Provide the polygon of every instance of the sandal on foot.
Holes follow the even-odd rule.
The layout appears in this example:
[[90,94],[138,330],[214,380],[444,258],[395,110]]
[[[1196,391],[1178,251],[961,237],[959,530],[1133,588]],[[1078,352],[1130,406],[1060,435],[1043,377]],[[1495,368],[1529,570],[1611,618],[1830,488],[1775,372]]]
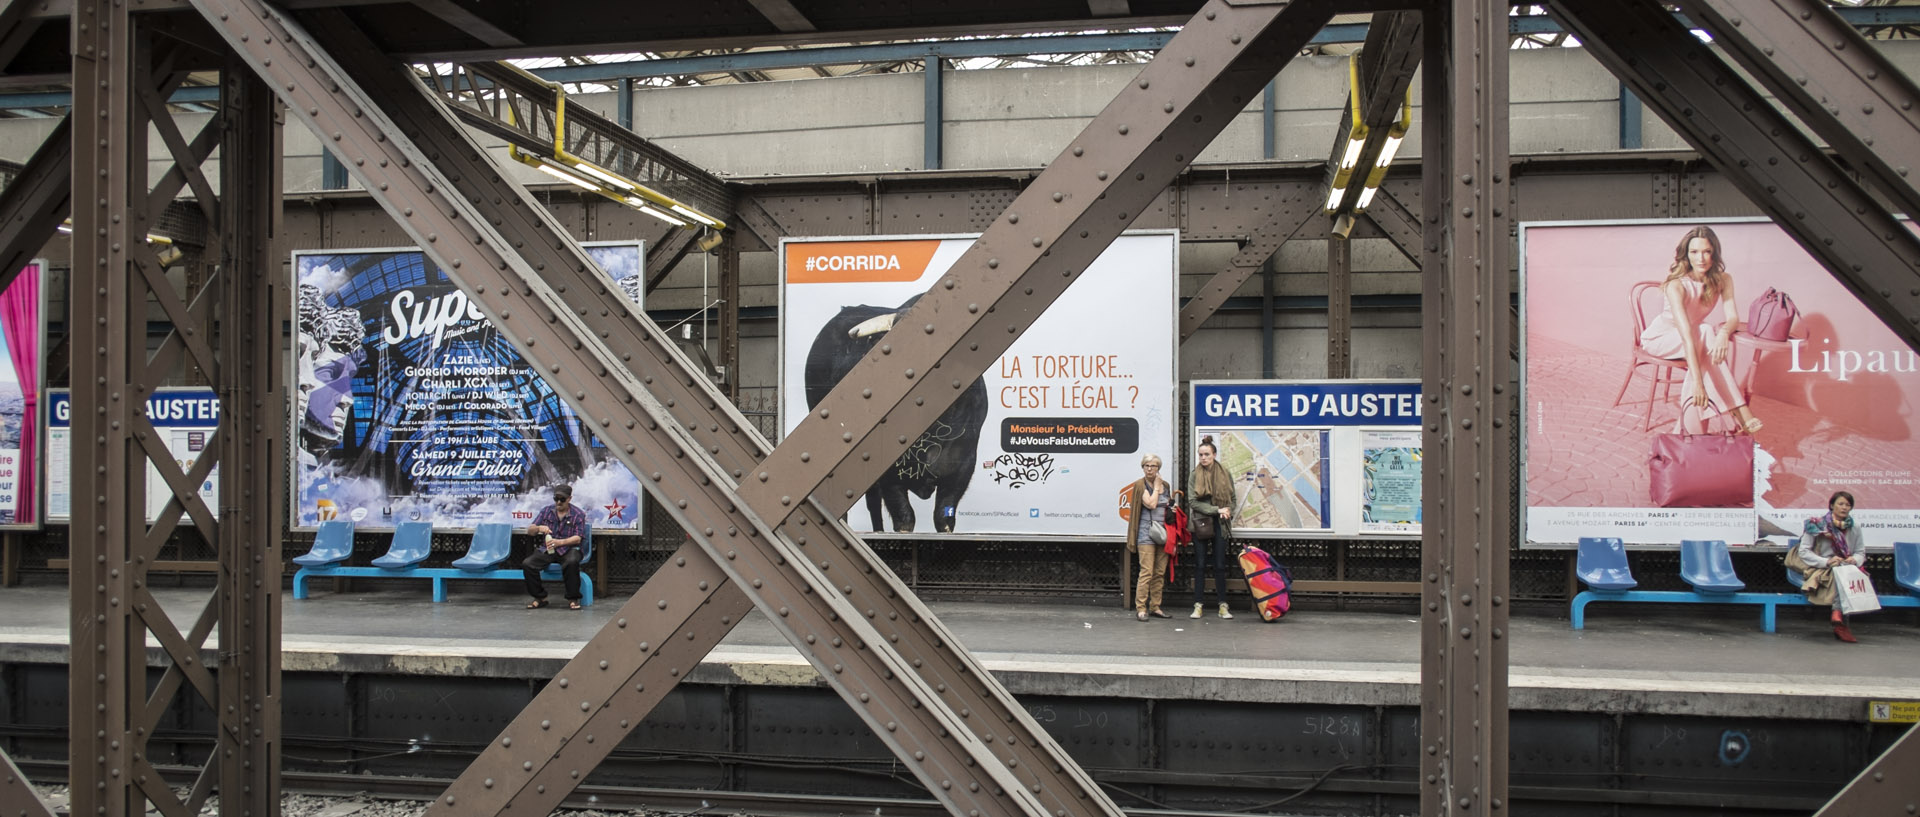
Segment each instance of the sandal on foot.
[[526,609],[538,609],[548,607],[550,603],[545,599],[536,599],[526,604]]
[[1759,418],[1755,417],[1750,419],[1743,424],[1742,428],[1746,433],[1751,434],[1756,433],[1764,427],[1764,423]]
[[575,611],[583,609],[581,602],[578,600],[570,600],[568,606],[570,610],[575,610]]

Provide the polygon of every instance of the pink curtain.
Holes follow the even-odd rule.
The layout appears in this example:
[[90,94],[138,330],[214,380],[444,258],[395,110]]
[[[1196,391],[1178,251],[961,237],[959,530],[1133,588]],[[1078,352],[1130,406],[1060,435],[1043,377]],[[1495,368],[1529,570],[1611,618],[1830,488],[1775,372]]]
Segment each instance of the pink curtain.
[[0,323],[4,323],[4,335],[14,372],[22,389],[24,412],[21,429],[19,466],[15,481],[18,486],[14,521],[21,524],[37,522],[37,411],[39,380],[40,334],[40,269],[29,263],[0,296]]

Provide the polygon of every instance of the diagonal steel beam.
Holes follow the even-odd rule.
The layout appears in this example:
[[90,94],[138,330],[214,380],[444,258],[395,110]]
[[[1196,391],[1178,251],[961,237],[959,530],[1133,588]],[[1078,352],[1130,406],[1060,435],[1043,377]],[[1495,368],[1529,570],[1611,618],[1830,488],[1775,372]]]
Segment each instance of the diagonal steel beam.
[[644,292],[650,293],[660,285],[671,271],[688,254],[699,234],[692,229],[675,229],[667,232],[664,238],[649,248],[646,254]]
[[[924,631],[875,615],[883,600],[859,597],[844,570],[850,563],[833,554],[805,550],[809,534],[783,541],[739,498],[732,478],[670,412],[697,408],[657,400],[594,335],[620,325],[643,326],[633,309],[604,278],[586,289],[609,306],[597,317],[572,311],[548,277],[562,271],[536,269],[502,236],[493,217],[529,201],[523,189],[501,207],[483,213],[435,163],[443,159],[413,144],[417,126],[400,127],[295,23],[257,2],[202,0],[195,7],[223,24],[223,34],[289,103],[289,110],[328,141],[435,262],[473,296],[475,304],[611,444],[614,455],[649,482],[649,490],[734,583],[751,586],[754,602],[940,800],[953,810],[991,815],[1045,814],[1041,799],[1075,795],[1040,785],[1030,767],[1012,772],[995,735],[974,733],[966,719],[995,713],[954,710],[943,696],[955,693],[927,683],[893,644]],[[368,72],[404,71],[369,46],[345,57]],[[508,791],[523,791],[534,754],[497,779]],[[1089,781],[1091,805],[1061,801],[1079,813],[1115,812]],[[988,703],[1018,710],[1002,689]],[[952,642],[934,642],[925,648],[961,654]],[[463,809],[456,794],[436,801],[449,809]],[[342,27],[350,25],[336,12],[321,15]],[[503,747],[528,736],[508,731]],[[581,701],[580,713],[606,701]],[[477,157],[479,149],[469,141],[463,151]],[[844,572],[827,577],[837,560]]]
[[1181,310],[1179,317],[1179,338],[1182,343],[1192,336],[1204,323],[1239,287],[1289,240],[1322,212],[1321,206],[1326,196],[1324,184],[1297,183],[1289,187],[1274,204],[1266,221],[1253,230],[1239,251],[1230,259],[1226,268],[1207,280]]
[[0,751],[0,814],[23,817],[54,817],[51,808],[39,798],[28,779],[23,775],[18,767],[4,751]]
[[49,135],[14,180],[0,195],[0,290],[4,290],[27,263],[42,250],[68,215],[72,180],[72,116],[70,112]]
[[1815,0],[1684,0],[1678,5],[1692,19],[1709,27],[1718,43],[1853,167],[1857,169],[1910,217],[1920,217],[1920,197],[1909,175],[1920,161],[1920,111],[1913,110],[1920,99],[1920,86],[1826,3]]
[[1816,813],[1813,817],[1871,817],[1920,813],[1920,780],[1912,772],[1920,766],[1920,727],[1910,727],[1908,731]]
[[1419,217],[1388,185],[1383,184],[1370,207],[1364,214],[1401,253],[1418,266],[1423,259],[1422,242],[1422,225]]
[[[545,277],[570,310],[596,325],[602,342],[649,385],[655,398],[679,411],[687,429],[722,467],[738,477],[764,457],[770,447],[706,380],[650,322],[614,318],[632,305],[612,288],[579,247],[520,187],[503,181],[502,174],[409,83],[395,80],[389,64],[339,16],[315,15],[309,20],[336,56],[368,69],[351,72],[402,130],[416,134],[465,199],[485,209],[484,221],[495,226]],[[969,654],[947,646],[958,642],[857,537],[811,503],[803,511],[821,543],[853,560],[840,566],[841,591],[869,606],[864,612],[929,685],[942,692],[950,709],[970,714],[968,724],[988,740],[1005,740],[1028,785],[1054,811],[1111,813],[1111,803]],[[579,780],[569,772],[595,766],[652,704],[646,697],[621,696],[595,714],[598,725],[582,722],[569,699],[564,712],[537,701],[508,732],[520,736],[520,749],[498,744],[486,751],[505,760],[482,758],[449,792],[465,809],[480,808],[519,791],[513,812],[543,813]],[[609,641],[614,657],[600,670],[610,678],[640,678],[645,689],[665,692],[680,676],[660,653],[619,648],[647,638],[607,628],[582,655],[594,653]],[[524,764],[515,755],[527,751],[527,734],[560,739],[563,748],[518,787],[485,785],[491,768]],[[739,619],[723,613],[740,594],[716,585],[693,643],[674,642],[683,649],[697,645],[717,618],[716,640]],[[652,581],[629,605],[652,605],[631,611],[633,621],[660,619],[660,611],[681,609],[665,595],[655,595]]]
[[788,0],[749,0],[752,7],[783,33],[803,32],[816,30],[811,21]]
[[1809,139],[1660,4],[1649,0],[1553,0],[1548,9],[1585,43],[1591,54],[1617,76],[1882,320],[1909,346],[1920,350],[1920,241]]
[[1425,525],[1423,532],[1421,807],[1422,815],[1504,815],[1508,812],[1508,566],[1510,547],[1510,374],[1506,307],[1510,285],[1508,81],[1508,4],[1503,0],[1448,0],[1444,19],[1430,20],[1426,28],[1424,195],[1431,236],[1423,271],[1423,390]]
[[1318,0],[1288,3],[1231,3],[1215,0],[1207,5],[1025,190],[865,359],[798,425],[742,491],[751,504],[775,513],[795,499],[813,494],[843,512],[972,381],[983,373],[1019,336],[1158,195],[1329,19],[1332,6]]

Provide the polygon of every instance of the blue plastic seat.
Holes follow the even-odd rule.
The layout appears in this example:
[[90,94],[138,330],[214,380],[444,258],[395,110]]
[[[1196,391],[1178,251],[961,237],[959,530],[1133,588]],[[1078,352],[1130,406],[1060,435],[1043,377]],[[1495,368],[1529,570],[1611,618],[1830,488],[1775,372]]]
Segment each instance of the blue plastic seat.
[[452,563],[454,567],[471,571],[487,570],[506,560],[509,556],[511,544],[511,527],[505,523],[483,523],[476,526],[467,553]]
[[1699,593],[1733,593],[1745,589],[1745,584],[1736,576],[1726,543],[1720,540],[1683,540],[1681,544],[1681,577]]
[[1631,572],[1622,540],[1618,538],[1594,538],[1584,537],[1579,540],[1576,569],[1577,577],[1594,591],[1626,591],[1638,585]]
[[319,567],[344,561],[351,556],[353,545],[353,522],[345,520],[324,521],[319,525],[314,544],[309,552],[293,559],[294,564],[310,567]]
[[1920,596],[1920,543],[1912,542],[1899,542],[1894,544],[1895,562],[1895,578],[1897,583],[1912,593]]
[[404,569],[424,561],[430,552],[432,527],[430,522],[402,522],[396,526],[388,552],[372,561],[372,565],[386,569]]

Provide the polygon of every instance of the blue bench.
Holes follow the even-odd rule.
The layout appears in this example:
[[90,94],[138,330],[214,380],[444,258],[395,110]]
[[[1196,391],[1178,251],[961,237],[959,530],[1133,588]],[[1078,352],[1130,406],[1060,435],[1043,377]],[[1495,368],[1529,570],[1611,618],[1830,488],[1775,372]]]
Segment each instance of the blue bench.
[[[1690,591],[1650,591],[1632,590],[1637,584],[1630,572],[1623,544],[1619,539],[1581,538],[1576,563],[1576,575],[1590,588],[1576,595],[1571,606],[1572,629],[1584,629],[1585,606],[1596,601],[1701,604],[1749,604],[1763,607],[1763,632],[1775,633],[1779,606],[1811,607],[1804,595],[1798,592],[1781,593],[1745,592],[1745,584],[1735,575],[1725,541],[1683,540],[1681,548],[1681,576],[1694,589]],[[1896,574],[1903,577],[1912,572],[1913,585],[1904,577],[1899,582],[1916,595],[1898,596],[1883,593],[1879,598],[1883,607],[1920,607],[1920,544],[1914,542],[1910,548],[1896,545]],[[1789,570],[1789,580],[1796,589],[1798,585]]]
[[[353,567],[342,564],[352,555],[352,523],[332,520],[321,524],[313,549],[292,561],[302,566],[293,577],[293,599],[306,599],[308,580],[315,577],[424,578],[431,581],[433,602],[446,601],[446,582],[451,579],[485,579],[523,581],[524,575],[520,567],[497,567],[509,558],[512,530],[505,523],[484,523],[476,527],[467,552],[447,568],[419,567],[430,551],[432,529],[429,522],[405,522],[398,525],[387,553],[373,560],[373,567]],[[582,606],[592,606],[595,597],[591,576],[583,572],[581,578]],[[542,576],[553,581],[562,578],[558,564],[545,570]],[[584,540],[583,564],[591,555],[591,533]]]

